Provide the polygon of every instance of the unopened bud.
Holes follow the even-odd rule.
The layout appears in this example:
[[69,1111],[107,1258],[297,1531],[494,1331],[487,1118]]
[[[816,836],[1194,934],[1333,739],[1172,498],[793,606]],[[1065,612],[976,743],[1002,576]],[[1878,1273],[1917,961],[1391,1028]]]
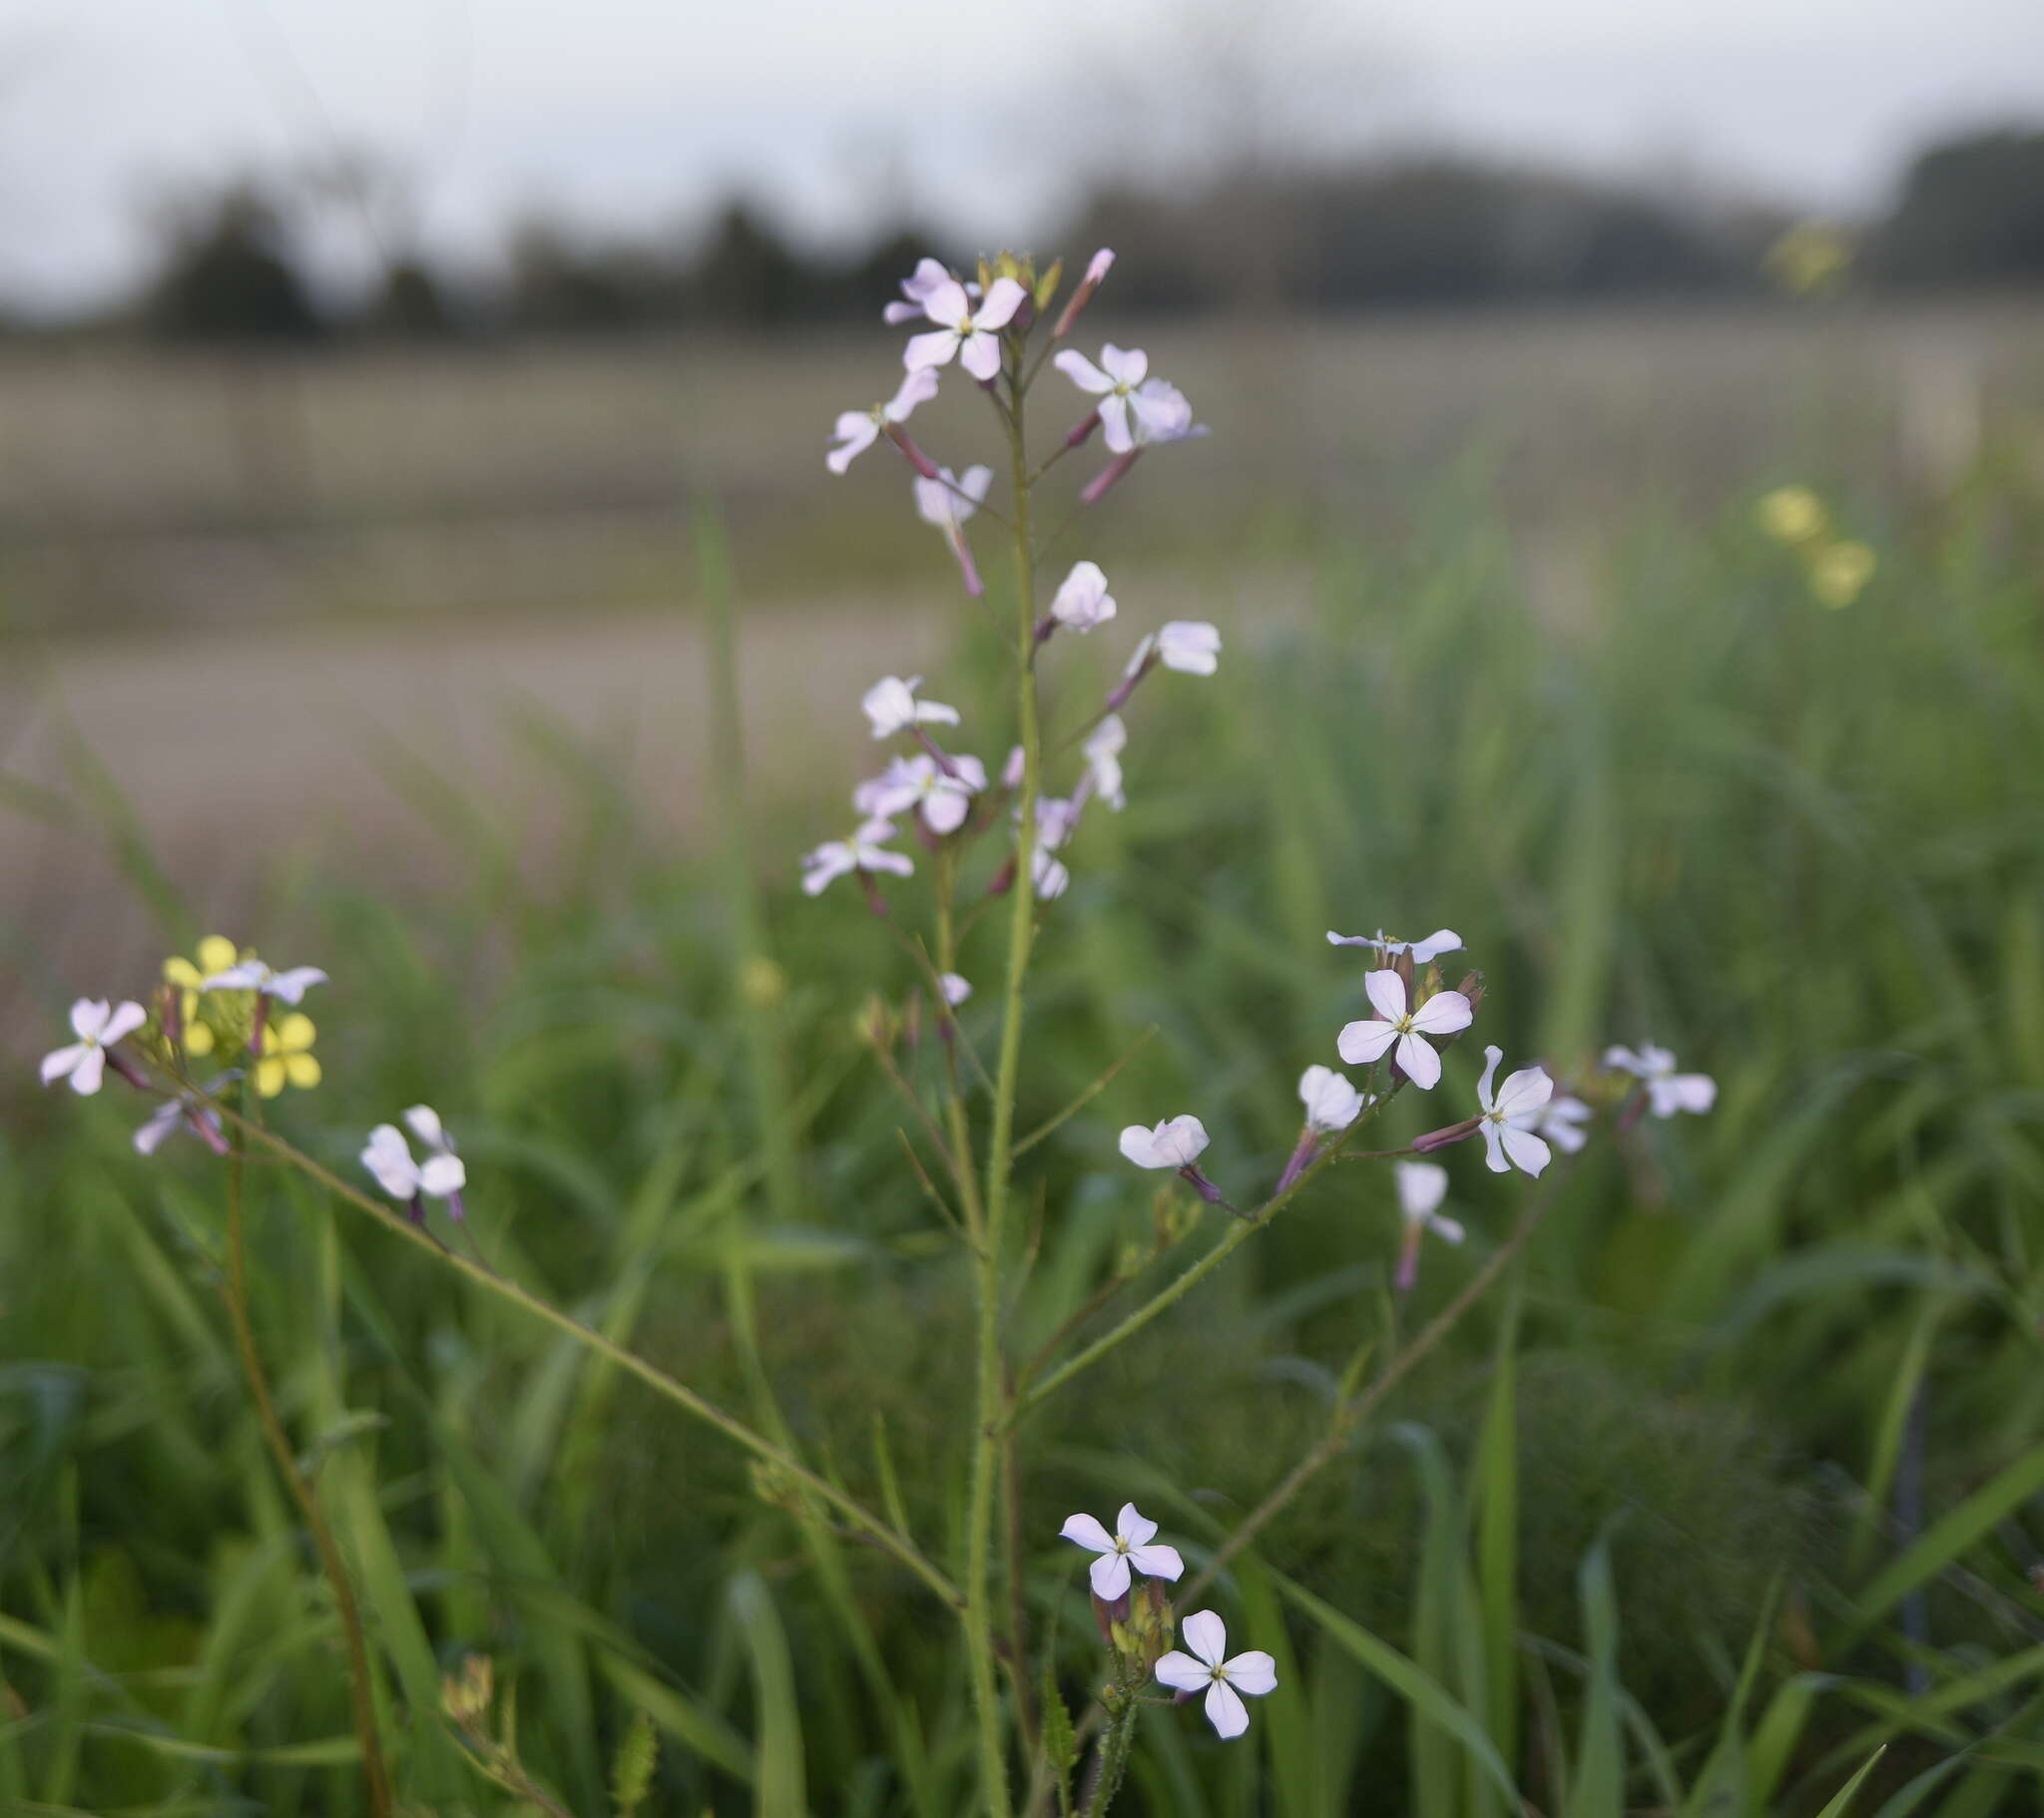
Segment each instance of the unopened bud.
[[889,422],[884,428],[884,432],[924,479],[938,480],[941,474],[934,462],[919,448],[898,423]]
[[1092,257],[1078,287],[1057,320],[1052,332],[1053,340],[1063,338],[1070,330],[1078,315],[1107,274],[1116,256],[1110,248],[1100,248]]
[[1427,1153],[1466,1139],[1477,1133],[1483,1121],[1480,1116],[1416,1136],[1409,1145],[1415,1153]]
[[1079,498],[1081,503],[1089,506],[1096,503],[1128,472],[1143,451],[1139,445],[1118,456],[1080,491]]
[[1062,281],[1064,262],[1061,256],[1037,279],[1032,298],[1035,308],[1040,312],[1056,293]]
[[1455,989],[1468,1001],[1472,1015],[1480,1008],[1486,991],[1486,983],[1480,971],[1470,971],[1463,978]]
[[854,1032],[860,1041],[879,1052],[891,1052],[898,1035],[898,1026],[894,1011],[884,998],[874,993],[853,1019]]
[[1224,1196],[1220,1188],[1200,1170],[1196,1164],[1188,1164],[1177,1171],[1210,1204],[1221,1203]]
[[1129,1597],[1126,1591],[1119,1597],[1110,1602],[1089,1590],[1089,1596],[1096,1623],[1104,1643],[1111,1647],[1118,1647],[1116,1631],[1129,1612]]
[[1097,406],[1069,431],[1065,439],[1067,446],[1075,448],[1084,444],[1099,426],[1101,419]]

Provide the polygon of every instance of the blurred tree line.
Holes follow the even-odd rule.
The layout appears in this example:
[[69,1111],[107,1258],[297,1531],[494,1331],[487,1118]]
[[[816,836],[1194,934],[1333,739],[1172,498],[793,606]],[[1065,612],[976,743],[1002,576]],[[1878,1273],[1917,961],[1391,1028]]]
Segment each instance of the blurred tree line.
[[[1117,299],[1131,309],[1205,311],[1280,306],[1319,311],[1752,290],[1764,285],[1768,249],[1791,221],[1782,211],[1715,205],[1449,154],[1224,177],[1179,198],[1137,189],[1100,191],[1058,239],[1069,248],[1111,244],[1126,256]],[[736,200],[693,241],[597,237],[539,220],[511,235],[502,276],[488,283],[453,278],[417,248],[387,252],[369,293],[343,306],[321,297],[306,273],[307,197],[246,182],[171,211],[159,273],[124,319],[179,340],[307,341],[341,333],[425,337],[496,332],[596,333],[698,326],[753,329],[870,317],[918,255],[942,240],[899,225],[850,256],[821,255],[790,240],[757,208]],[[1866,283],[1920,286],[2044,281],[2044,131],[2000,130],[1935,144],[1913,159],[1889,214],[1860,232],[1856,270]]]

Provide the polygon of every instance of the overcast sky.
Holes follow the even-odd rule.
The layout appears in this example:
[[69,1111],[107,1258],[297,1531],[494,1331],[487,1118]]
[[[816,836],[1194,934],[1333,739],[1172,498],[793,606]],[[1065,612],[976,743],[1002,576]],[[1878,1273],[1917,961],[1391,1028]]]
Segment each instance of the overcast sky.
[[432,244],[481,260],[507,221],[541,208],[627,227],[683,223],[740,183],[808,234],[852,236],[897,200],[973,244],[1024,236],[1043,226],[1089,172],[1141,163],[1169,169],[1243,130],[1324,146],[1417,138],[1671,180],[1680,175],[1845,212],[1878,203],[1907,148],[1929,133],[1983,119],[2044,118],[2044,0],[0,0],[0,296],[52,306],[107,292],[147,259],[151,197],[229,171],[371,147],[401,172]]

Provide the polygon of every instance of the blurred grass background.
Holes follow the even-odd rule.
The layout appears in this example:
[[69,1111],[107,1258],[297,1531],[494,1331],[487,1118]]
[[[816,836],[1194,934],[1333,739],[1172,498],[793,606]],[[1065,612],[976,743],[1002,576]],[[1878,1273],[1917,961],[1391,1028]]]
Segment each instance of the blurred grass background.
[[[1400,1697],[1370,1636],[1407,1651],[1547,1812],[1816,1810],[1883,1740],[1873,1810],[2029,1810],[2044,1775],[2044,1601],[2036,1593],[2044,1057],[2044,676],[2035,322],[1909,365],[1907,325],[1781,317],[1779,365],[1691,323],[1372,330],[1341,360],[1272,339],[1170,362],[1222,436],[1141,468],[1130,519],[1094,542],[1132,624],[1214,608],[1229,645],[1214,683],[1159,676],[1137,696],[1126,815],[1089,818],[1042,954],[1023,1127],[1052,1114],[1153,1023],[1160,1036],[1026,1163],[1046,1242],[1014,1323],[1022,1347],[1055,1328],[1153,1211],[1112,1147],[1120,1124],[1196,1109],[1225,1186],[1275,1176],[1297,1130],[1292,1083],[1359,1003],[1360,969],[1323,929],[1456,927],[1489,977],[1488,1039],[1575,1066],[1608,1040],[1664,1040],[1723,1084],[1713,1117],[1642,1129],[1569,1181],[1524,1265],[1223,1587],[1231,1632],[1277,1650],[1284,1686],[1234,1750],[1187,1723],[1146,1724],[1128,1803],[1178,1813],[1501,1812],[1503,1799],[1442,1704]],[[128,515],[137,539],[8,551],[10,612],[131,626],[184,582],[160,535],[284,570],[411,497],[517,519],[522,452],[584,462],[654,552],[616,567],[567,553],[545,593],[621,607],[625,664],[705,604],[674,502],[714,444],[741,575],[807,625],[743,695],[762,772],[740,826],[782,986],[743,997],[741,899],[701,842],[727,784],[684,710],[650,776],[604,710],[527,697],[481,757],[414,738],[375,756],[380,809],[351,842],[252,822],[222,847],[154,856],[159,820],[120,805],[161,780],[103,752],[74,644],[35,638],[34,700],[65,699],[82,744],[38,721],[9,799],[97,881],[93,915],[140,897],[106,962],[148,963],[224,921],[282,963],[318,962],[325,1086],[275,1114],[317,1155],[347,1169],[367,1126],[424,1097],[463,1136],[475,1230],[497,1264],[713,1395],[773,1422],[948,1557],[965,1496],[943,1446],[961,1419],[964,1271],[899,1156],[898,1114],[853,1029],[866,995],[913,984],[889,939],[851,900],[799,901],[784,884],[863,761],[851,701],[913,643],[989,757],[1005,745],[999,657],[975,613],[944,598],[886,472],[825,492],[813,428],[862,392],[777,359],[771,396],[705,361],[634,395],[630,437],[580,373],[571,418],[478,427],[462,362],[387,381],[418,433],[351,438],[312,368],[277,381],[318,422],[321,478],[258,524],[218,521],[243,491],[189,462],[70,465],[77,512]],[[368,1603],[408,1797],[429,1811],[515,1809],[469,1771],[437,1712],[439,1674],[480,1651],[512,1682],[523,1760],[576,1813],[603,1811],[606,1764],[636,1711],[664,1737],[654,1810],[954,1814],[970,1775],[966,1692],[914,1587],[759,1499],[741,1462],[592,1361],[266,1168],[254,1205],[262,1339]],[[216,1302],[223,1208],[201,1156],[135,1157],[129,1105],[41,1097],[17,1068],[0,1099],[0,1810],[165,1813],[358,1811],[334,1616],[261,1448]],[[1386,1178],[1357,1168],[1316,1189],[1229,1270],[1033,1421],[1028,1586],[1076,1708],[1094,1667],[1061,1518],[1133,1495],[1201,1555],[1315,1437],[1342,1360],[1383,1319],[1397,1220]],[[1782,479],[1811,482],[1881,564],[1853,606],[1824,611],[1751,507]],[[1452,1154],[1465,1251],[1431,1250],[1408,1322],[1443,1302],[1504,1234],[1521,1191]],[[86,974],[75,935],[14,926],[25,1052],[74,989],[138,989],[150,973]],[[373,596],[355,572],[330,595],[295,582],[222,633],[240,645]],[[764,1123],[746,1032],[765,1033],[788,1081],[785,1122]],[[1051,664],[1054,718],[1081,713],[1100,638]],[[508,600],[430,591],[485,651]],[[132,426],[190,378],[168,369],[140,390],[108,380]],[[828,603],[848,583],[878,596],[846,650]],[[217,716],[258,709],[208,693],[203,668],[158,679]],[[1478,1056],[1455,1052],[1441,1094],[1467,1100]],[[445,533],[516,570],[515,541]],[[678,690],[722,689],[697,645]]]

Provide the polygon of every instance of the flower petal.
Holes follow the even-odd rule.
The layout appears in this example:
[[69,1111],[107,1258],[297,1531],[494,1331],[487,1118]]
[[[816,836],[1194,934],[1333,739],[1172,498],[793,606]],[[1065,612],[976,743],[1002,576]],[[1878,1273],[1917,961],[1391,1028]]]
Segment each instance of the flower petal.
[[1394,1165],[1395,1179],[1402,1213],[1409,1220],[1423,1220],[1435,1211],[1445,1196],[1449,1181],[1448,1170],[1434,1163],[1398,1161]]
[[1502,1059],[1502,1050],[1494,1045],[1485,1048],[1486,1063],[1477,1087],[1477,1096],[1480,1106],[1487,1112],[1495,1108],[1491,1090],[1493,1076]]
[[1511,1164],[1504,1154],[1502,1136],[1504,1127],[1495,1121],[1486,1119],[1481,1126],[1481,1135],[1486,1146],[1486,1164],[1492,1172],[1509,1172]]
[[419,1170],[419,1184],[422,1191],[433,1196],[444,1197],[461,1190],[466,1184],[465,1164],[458,1156],[442,1153],[430,1157]]
[[1337,1036],[1337,1051],[1344,1062],[1351,1065],[1367,1064],[1378,1060],[1397,1037],[1397,1031],[1390,1023],[1378,1021],[1357,1021],[1345,1025]]
[[1122,1505],[1117,1518],[1117,1531],[1122,1540],[1134,1547],[1151,1542],[1158,1530],[1158,1524],[1142,1516],[1133,1503]]
[[1067,1519],[1060,1531],[1060,1536],[1096,1553],[1105,1554],[1113,1551],[1115,1540],[1098,1519],[1089,1514],[1080,1513]]
[[1209,1682],[1210,1668],[1184,1651],[1174,1649],[1159,1657],[1154,1670],[1158,1681],[1177,1690],[1196,1691]]
[[1440,1058],[1423,1037],[1415,1033],[1408,1033],[1400,1038],[1397,1049],[1396,1061],[1416,1089],[1429,1091],[1438,1084],[1442,1071]]
[[979,307],[974,313],[975,322],[981,329],[998,330],[1009,324],[1027,296],[1027,291],[1015,278],[1004,276],[996,279],[987,291]]
[[984,381],[993,379],[1000,370],[1000,342],[995,334],[977,330],[960,342],[959,363],[974,378]]
[[1114,389],[1114,381],[1103,371],[1075,349],[1065,349],[1054,355],[1053,364],[1083,391],[1097,395],[1107,393]]
[[1217,1679],[1210,1685],[1205,1702],[1205,1714],[1223,1739],[1232,1739],[1246,1732],[1249,1722],[1248,1711],[1240,1696],[1226,1681]]
[[40,1069],[41,1084],[47,1085],[72,1073],[91,1049],[91,1043],[79,1042],[53,1051],[44,1057]]
[[69,1074],[69,1082],[74,1092],[84,1096],[96,1095],[102,1083],[105,1064],[105,1050],[97,1045],[86,1045],[85,1050]]
[[143,1025],[148,1015],[142,1005],[133,1001],[124,1001],[112,1011],[100,1036],[101,1043],[106,1046],[112,1046]]
[[1372,1006],[1386,1022],[1396,1022],[1405,1017],[1407,1010],[1407,996],[1404,981],[1395,970],[1386,968],[1370,972],[1365,979],[1365,991]]
[[75,1034],[84,1042],[92,1042],[99,1038],[111,1014],[109,1001],[80,999],[74,1002],[69,1014],[69,1020]]
[[1525,1123],[1551,1100],[1554,1088],[1552,1077],[1538,1066],[1515,1071],[1506,1078],[1498,1090],[1494,1108],[1510,1122]]
[[1278,1683],[1274,1656],[1263,1650],[1248,1650],[1229,1659],[1224,1665],[1229,1681],[1238,1691],[1250,1695],[1266,1695],[1276,1689]]
[[1226,1628],[1223,1619],[1214,1611],[1205,1610],[1188,1615],[1181,1626],[1181,1636],[1194,1654],[1211,1665],[1219,1664],[1226,1656]]
[[1451,990],[1437,993],[1420,1006],[1413,1016],[1413,1028],[1428,1034],[1450,1034],[1468,1028],[1473,1020],[1473,1009],[1467,997],[1460,992]]
[[1500,1143],[1508,1160],[1530,1175],[1537,1176],[1552,1160],[1552,1152],[1547,1142],[1530,1131],[1506,1124],[1500,1131]]
[[1178,1580],[1183,1575],[1184,1565],[1182,1557],[1176,1549],[1165,1545],[1134,1546],[1129,1557],[1134,1567],[1147,1576],[1172,1581]]
[[941,366],[950,362],[959,350],[960,338],[953,329],[946,328],[926,331],[910,337],[904,349],[903,364],[910,371]]

